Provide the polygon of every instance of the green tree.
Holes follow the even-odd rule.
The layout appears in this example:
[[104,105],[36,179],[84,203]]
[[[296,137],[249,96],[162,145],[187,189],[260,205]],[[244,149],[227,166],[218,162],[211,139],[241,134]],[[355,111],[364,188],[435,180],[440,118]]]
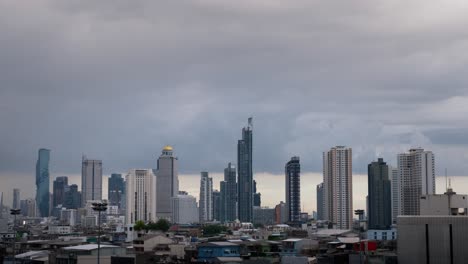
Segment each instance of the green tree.
[[206,236],[211,236],[218,235],[223,232],[225,232],[227,231],[227,227],[220,225],[215,224],[211,225],[208,225],[203,228],[203,235]]
[[165,219],[159,219],[156,223],[150,222],[147,226],[149,230],[157,230],[165,232],[168,231],[171,225],[170,222]]
[[144,222],[140,220],[138,221],[134,224],[134,230],[136,231],[140,231],[146,228],[146,226]]

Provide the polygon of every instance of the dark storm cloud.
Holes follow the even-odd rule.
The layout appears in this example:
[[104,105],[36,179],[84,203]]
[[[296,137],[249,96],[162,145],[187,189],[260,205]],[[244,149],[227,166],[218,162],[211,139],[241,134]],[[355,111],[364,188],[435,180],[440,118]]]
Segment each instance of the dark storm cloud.
[[381,3],[373,1],[355,1],[348,3],[325,1],[295,1],[284,3],[272,1],[118,1],[0,1],[0,123],[0,172],[33,172],[38,147],[52,148],[52,168],[57,172],[79,173],[81,155],[102,159],[107,173],[137,167],[153,167],[162,145],[173,144],[180,159],[182,172],[193,173],[203,170],[222,171],[227,162],[236,160],[236,143],[248,116],[254,116],[255,170],[261,172],[281,172],[289,156],[300,155],[305,171],[321,171],[321,152],[335,145],[353,146],[355,171],[365,172],[367,163],[381,155],[395,165],[396,154],[412,146],[421,146],[437,153],[437,167],[453,167],[452,173],[467,175],[468,166],[464,159],[468,151],[461,137],[452,137],[450,146],[428,132],[449,128],[456,132],[467,130],[468,101],[466,71],[468,42],[466,4],[446,4],[442,6],[424,1]]

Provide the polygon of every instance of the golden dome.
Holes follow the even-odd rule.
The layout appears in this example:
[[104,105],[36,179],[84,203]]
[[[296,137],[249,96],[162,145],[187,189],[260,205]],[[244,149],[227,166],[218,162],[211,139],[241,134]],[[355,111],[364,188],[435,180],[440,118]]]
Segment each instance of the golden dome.
[[163,151],[172,151],[173,149],[171,146],[167,145],[163,148]]

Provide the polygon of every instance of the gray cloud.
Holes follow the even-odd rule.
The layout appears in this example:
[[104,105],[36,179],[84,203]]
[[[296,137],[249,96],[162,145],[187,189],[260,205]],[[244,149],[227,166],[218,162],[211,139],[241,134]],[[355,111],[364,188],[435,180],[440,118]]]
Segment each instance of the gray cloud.
[[255,171],[281,173],[289,156],[300,155],[304,171],[321,172],[321,152],[334,145],[342,144],[353,147],[355,172],[365,173],[367,163],[381,155],[395,165],[396,154],[412,146],[421,146],[436,152],[438,173],[448,166],[454,175],[468,175],[467,150],[461,133],[467,129],[468,81],[465,76],[468,42],[466,9],[468,4],[452,3],[442,6],[424,1],[380,3],[373,1],[359,1],[351,3],[332,3],[328,1],[296,1],[285,3],[266,1],[239,1],[223,3],[209,0],[199,1],[45,1],[25,2],[0,0],[0,123],[0,177],[7,177],[7,172],[33,173],[38,147],[52,148],[52,166],[55,171],[79,173],[81,153],[104,160],[106,173],[137,167],[153,167],[162,145],[174,144],[184,173],[195,173],[201,170],[221,172],[227,162],[236,160],[236,142],[248,116],[254,116]]

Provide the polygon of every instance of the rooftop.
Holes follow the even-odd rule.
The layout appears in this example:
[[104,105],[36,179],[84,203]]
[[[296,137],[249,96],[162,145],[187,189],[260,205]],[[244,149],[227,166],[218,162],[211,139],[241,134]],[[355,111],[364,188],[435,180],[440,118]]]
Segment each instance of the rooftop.
[[[98,245],[96,244],[88,244],[84,245],[74,246],[69,247],[65,247],[62,249],[67,250],[80,250],[87,251],[94,250],[98,248]],[[100,248],[118,248],[118,246],[110,245],[102,245],[101,243]]]

